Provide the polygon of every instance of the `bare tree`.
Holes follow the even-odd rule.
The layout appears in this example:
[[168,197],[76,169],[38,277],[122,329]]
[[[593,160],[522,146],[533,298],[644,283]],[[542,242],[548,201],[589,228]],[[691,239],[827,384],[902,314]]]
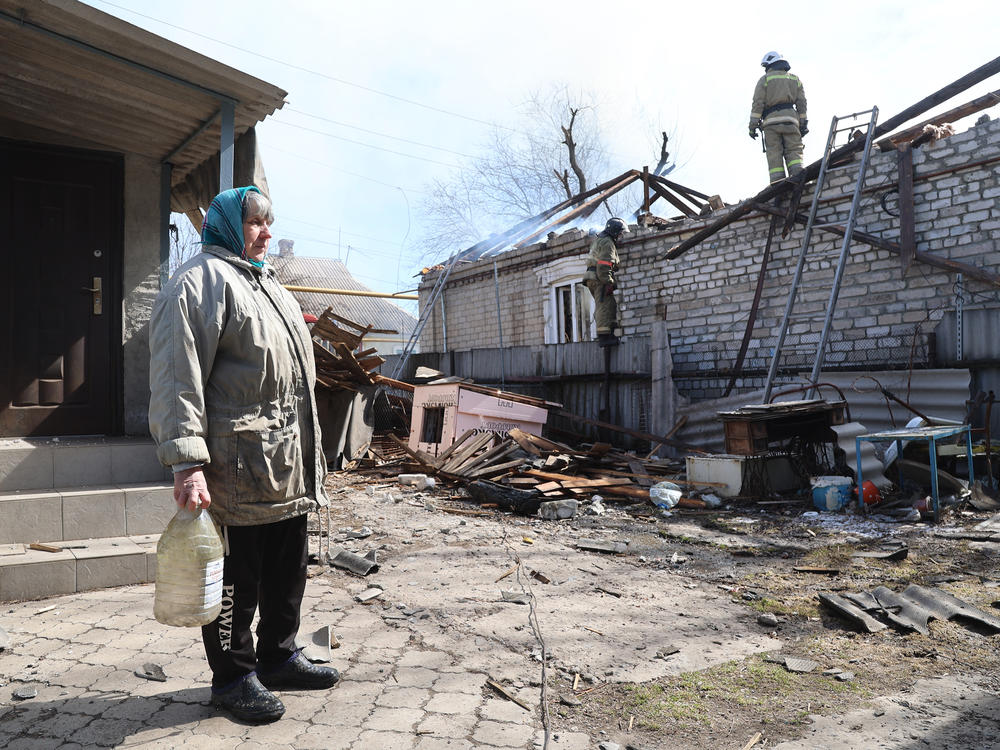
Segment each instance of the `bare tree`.
[[[429,197],[423,202],[425,259],[432,260],[473,244],[488,236],[587,189],[592,181],[598,182],[617,173],[610,165],[610,155],[600,129],[593,95],[574,94],[563,86],[542,94],[532,94],[521,108],[523,128],[515,129],[495,127],[482,155],[447,179],[435,180],[428,188]],[[624,196],[605,205],[609,214],[630,204],[629,213],[637,206],[636,198]],[[659,169],[665,169],[669,157],[664,139]],[[633,165],[620,165],[617,171],[623,171]]]

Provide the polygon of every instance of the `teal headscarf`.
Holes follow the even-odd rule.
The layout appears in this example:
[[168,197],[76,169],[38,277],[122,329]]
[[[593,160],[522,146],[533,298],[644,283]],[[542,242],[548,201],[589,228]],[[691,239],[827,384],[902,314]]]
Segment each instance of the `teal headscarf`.
[[261,192],[254,186],[247,186],[223,191],[214,198],[206,214],[202,229],[202,243],[221,246],[258,267],[263,267],[263,262],[246,258],[243,233],[243,201],[248,191]]

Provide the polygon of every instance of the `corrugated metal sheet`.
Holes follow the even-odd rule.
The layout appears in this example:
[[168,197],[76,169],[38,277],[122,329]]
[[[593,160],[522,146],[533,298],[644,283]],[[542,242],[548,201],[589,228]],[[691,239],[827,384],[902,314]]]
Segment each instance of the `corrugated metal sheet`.
[[[603,351],[594,341],[574,344],[513,347],[503,351],[505,389],[561,403],[567,412],[594,419],[600,415],[604,364]],[[609,399],[610,423],[648,433],[651,408],[649,337],[631,337],[623,340],[612,354],[612,372],[619,374],[612,381]],[[500,349],[481,349],[441,353],[422,353],[410,357],[402,377],[410,379],[418,366],[426,366],[451,375],[469,378],[482,385],[500,388]],[[601,434],[596,428],[553,416],[548,424],[567,433],[554,433],[554,438],[579,436],[586,440],[609,440],[619,447],[645,449],[648,443],[619,433]],[[387,373],[392,371],[396,357],[389,357],[380,369]],[[539,382],[524,382],[537,377]]]
[[[843,391],[849,407],[852,421],[861,422],[867,433],[880,432],[902,426],[914,416],[906,408],[894,403],[890,409],[870,378],[874,378],[884,387],[926,415],[960,423],[965,417],[966,407],[965,402],[969,397],[970,374],[968,370],[954,369],[928,370],[836,373],[823,372],[820,381],[832,383]],[[722,424],[716,413],[762,402],[763,390],[719,399],[689,404],[678,409],[678,417],[687,415],[688,421],[677,437],[684,442],[711,452],[724,452],[724,437]],[[835,391],[824,389],[822,395],[826,398],[836,398]],[[804,397],[800,392],[779,400],[792,400]]]
[[970,374],[968,369],[935,369],[907,371],[886,371],[866,373],[822,373],[820,381],[834,383],[843,390],[849,406],[852,420],[863,424],[869,433],[903,427],[914,415],[904,407],[895,403],[888,407],[885,399],[868,376],[875,378],[882,386],[926,415],[944,420],[960,423],[965,419],[967,409],[965,401],[970,398]]

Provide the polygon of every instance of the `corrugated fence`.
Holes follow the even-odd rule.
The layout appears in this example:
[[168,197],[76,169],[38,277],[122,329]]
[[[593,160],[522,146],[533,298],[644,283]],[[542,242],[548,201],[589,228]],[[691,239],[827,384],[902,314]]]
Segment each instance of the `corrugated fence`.
[[[593,341],[569,344],[469,350],[439,353],[411,354],[400,377],[405,380],[413,379],[418,366],[428,367],[448,375],[469,378],[478,384],[533,396],[562,404],[564,411],[593,419],[599,419],[603,408],[602,391],[604,380],[604,350]],[[627,337],[611,350],[611,378],[607,422],[636,430],[648,431],[651,406],[651,371],[649,337]],[[548,423],[554,439],[605,441],[624,448],[647,449],[648,443],[620,433],[601,430],[552,414]],[[386,375],[394,370],[396,356],[390,356],[380,370]]]

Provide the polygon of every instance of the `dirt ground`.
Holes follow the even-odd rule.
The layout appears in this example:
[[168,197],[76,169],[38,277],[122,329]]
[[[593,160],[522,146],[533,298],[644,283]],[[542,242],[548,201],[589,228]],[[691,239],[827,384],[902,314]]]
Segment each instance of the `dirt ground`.
[[[339,473],[330,476],[332,541],[361,554],[375,549],[382,569],[362,579],[331,569],[353,590],[382,586],[384,617],[412,630],[411,641],[445,639],[481,656],[482,672],[516,687],[550,731],[551,747],[558,748],[560,734],[588,733],[592,739],[635,748],[741,749],[760,732],[756,747],[807,748],[1000,748],[997,693],[1000,686],[998,638],[950,621],[931,621],[930,636],[888,630],[868,635],[819,605],[817,592],[862,592],[884,585],[898,592],[911,583],[935,586],[987,611],[1000,596],[996,543],[949,539],[935,534],[940,528],[969,527],[990,515],[961,509],[938,524],[877,522],[838,514],[816,514],[807,503],[731,505],[718,511],[675,511],[667,516],[608,502],[606,513],[550,522],[477,507],[458,489],[439,488],[419,492],[399,486],[391,475]],[[893,540],[909,544],[908,558],[893,562],[851,556]],[[811,673],[793,673],[775,660],[776,655],[804,657],[819,663]],[[625,543],[621,554],[584,551],[576,546],[582,539]],[[854,673],[846,682],[823,672],[833,669]],[[832,573],[796,572],[803,566],[830,568]],[[762,614],[776,615],[777,625],[760,624]]]

